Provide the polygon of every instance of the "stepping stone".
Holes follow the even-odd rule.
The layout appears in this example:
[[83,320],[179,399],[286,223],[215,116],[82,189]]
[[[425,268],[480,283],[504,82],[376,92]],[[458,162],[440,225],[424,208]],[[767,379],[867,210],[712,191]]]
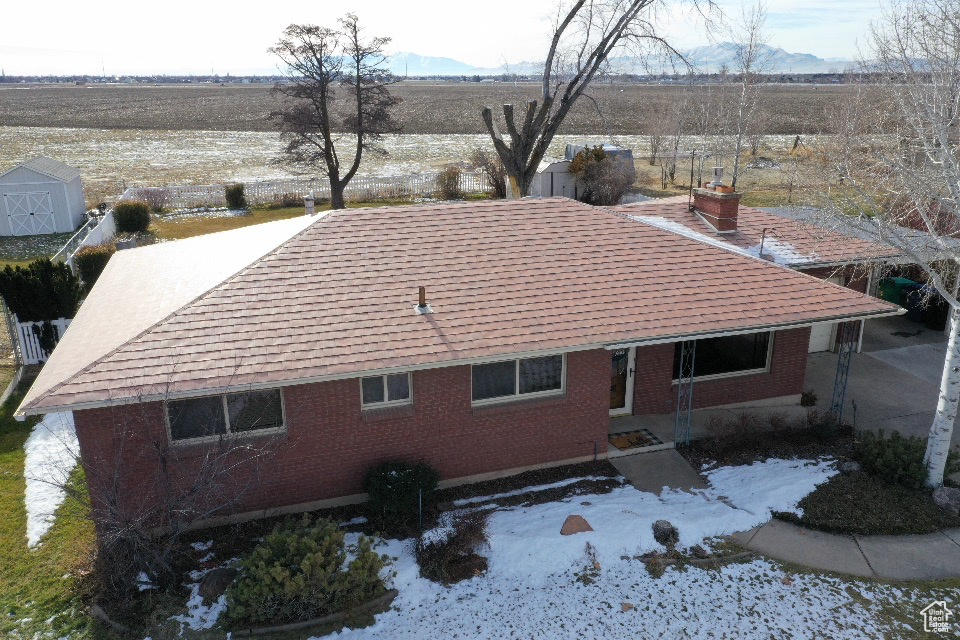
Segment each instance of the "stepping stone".
[[561,530],[561,535],[571,535],[579,533],[593,531],[593,529],[587,521],[581,515],[571,515],[566,518]]

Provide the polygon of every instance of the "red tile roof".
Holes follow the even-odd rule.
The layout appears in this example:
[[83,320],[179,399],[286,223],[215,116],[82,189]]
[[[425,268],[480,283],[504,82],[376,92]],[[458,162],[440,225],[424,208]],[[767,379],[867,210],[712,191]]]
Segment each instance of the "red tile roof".
[[757,256],[763,240],[765,255],[780,264],[798,269],[820,266],[867,262],[896,257],[902,254],[890,246],[871,242],[834,231],[749,207],[739,206],[737,231],[730,233],[718,233],[697,214],[688,209],[688,196],[678,196],[613,207],[616,211],[646,219],[652,224],[668,228],[662,221],[679,224],[695,234],[699,234]]
[[[895,306],[797,272],[661,230],[610,211],[558,198],[346,210],[329,214],[240,271],[73,375],[48,382],[27,396],[20,410],[32,413],[241,388],[357,376],[364,373],[437,366],[543,352],[586,349],[627,342],[649,342],[897,313]],[[46,365],[56,371],[58,358],[83,351],[83,333],[68,331]],[[134,275],[108,269],[95,287],[137,286]],[[425,286],[432,314],[416,314],[417,286]],[[75,320],[105,312],[87,300]],[[155,260],[163,261],[163,246],[153,248]]]

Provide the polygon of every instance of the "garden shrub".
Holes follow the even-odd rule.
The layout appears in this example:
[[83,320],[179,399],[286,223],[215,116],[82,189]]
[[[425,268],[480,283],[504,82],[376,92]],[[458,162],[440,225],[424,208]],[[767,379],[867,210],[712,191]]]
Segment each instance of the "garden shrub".
[[361,535],[355,548],[350,549],[353,559],[347,562],[348,555],[343,532],[335,523],[324,519],[311,520],[309,515],[280,524],[258,544],[242,562],[239,575],[228,589],[226,619],[229,625],[280,623],[313,619],[355,607],[383,595],[386,589],[379,575],[384,561],[373,551],[370,539]]
[[[867,431],[859,433],[853,454],[865,471],[890,483],[897,483],[910,488],[919,489],[926,486],[927,472],[924,460],[926,449],[926,440],[915,436],[904,437],[899,432],[892,432],[887,438],[882,430],[877,433]],[[960,464],[956,451],[951,451],[947,460],[946,476],[960,470]]]
[[247,202],[245,196],[245,188],[243,183],[236,183],[234,184],[229,184],[225,186],[225,198],[228,208],[232,210],[241,210],[247,208]]
[[476,148],[471,152],[470,159],[470,163],[471,167],[484,172],[488,185],[492,191],[492,197],[498,199],[506,198],[506,191],[507,177],[506,170],[498,155],[482,148]]
[[150,222],[150,206],[147,202],[141,201],[124,201],[118,203],[114,206],[113,213],[116,226],[118,232],[127,233],[133,233],[144,232],[148,229]]
[[486,569],[486,559],[476,555],[478,551],[489,547],[486,528],[488,511],[476,511],[469,513],[449,517],[449,524],[427,531],[418,538],[415,548],[415,556],[420,568],[420,575],[435,582],[450,583],[469,578]]
[[370,517],[373,522],[388,532],[395,533],[409,532],[417,521],[421,506],[425,513],[431,513],[434,495],[440,478],[439,473],[428,465],[420,463],[414,464],[398,461],[389,461],[378,464],[369,470],[365,479],[363,489],[369,495],[368,508]]
[[461,187],[461,168],[455,165],[451,165],[443,169],[437,178],[437,194],[440,199],[447,200],[461,200],[465,197]]
[[115,245],[109,243],[82,247],[75,253],[74,258],[76,267],[87,291],[92,288],[112,256],[116,251]]
[[48,258],[42,258],[33,261],[26,266],[12,267],[8,264],[0,273],[0,293],[9,310],[16,315],[20,322],[32,322],[46,321],[62,318],[73,318],[78,308],[82,294],[82,288],[79,280],[65,263],[54,263]]
[[633,183],[633,177],[620,160],[604,151],[602,146],[598,145],[592,148],[588,147],[577,153],[571,161],[569,171],[584,185],[578,200],[588,204],[602,206],[617,205]]

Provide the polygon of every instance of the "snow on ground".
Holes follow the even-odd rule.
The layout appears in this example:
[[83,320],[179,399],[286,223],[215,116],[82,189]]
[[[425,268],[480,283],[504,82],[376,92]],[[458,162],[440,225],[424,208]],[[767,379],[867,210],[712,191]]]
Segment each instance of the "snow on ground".
[[63,486],[68,479],[77,461],[78,447],[72,412],[48,414],[36,425],[24,445],[26,455],[24,475],[26,483],[25,498],[28,546],[35,547],[54,522],[54,514],[65,498]]
[[215,601],[207,605],[200,593],[199,579],[207,572],[201,572],[201,575],[197,576],[198,582],[190,584],[190,595],[186,604],[187,610],[185,614],[177,615],[170,618],[181,624],[181,634],[185,628],[193,630],[200,630],[209,629],[214,626],[226,608],[226,594],[222,595]]
[[[638,638],[673,637],[696,638],[856,638],[881,636],[877,600],[900,601],[911,594],[891,586],[871,582],[855,583],[832,577],[802,574],[789,576],[775,563],[760,559],[715,570],[670,568],[661,578],[652,578],[637,555],[662,548],[652,537],[652,522],[667,518],[679,528],[681,546],[690,546],[715,536],[748,529],[767,521],[771,510],[787,511],[815,487],[835,473],[829,462],[771,460],[746,466],[717,468],[709,472],[710,488],[694,493],[665,490],[660,497],[625,486],[602,495],[579,495],[565,501],[493,511],[489,519],[489,570],[486,575],[447,588],[419,577],[410,541],[389,541],[377,550],[397,559],[386,569],[399,593],[391,610],[377,616],[373,627],[343,631],[338,635],[349,638],[506,638]],[[595,531],[569,536],[559,535],[565,517],[580,513]],[[595,557],[601,568],[589,581],[580,579]],[[586,543],[593,546],[595,556],[587,555]],[[624,612],[624,602],[635,607]]]
[[458,507],[524,494],[533,493],[563,487],[572,484],[584,481],[599,481],[610,480],[609,476],[590,476],[582,477],[570,478],[552,483],[527,487],[517,490],[483,496],[454,500],[453,504]]

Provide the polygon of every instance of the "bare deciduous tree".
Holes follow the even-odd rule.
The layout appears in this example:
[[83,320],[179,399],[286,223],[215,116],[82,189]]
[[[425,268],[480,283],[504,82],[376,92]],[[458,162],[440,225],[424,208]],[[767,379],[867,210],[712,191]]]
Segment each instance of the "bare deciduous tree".
[[659,0],[576,0],[572,4],[564,3],[559,10],[544,64],[540,100],[528,101],[522,114],[515,113],[514,104],[503,104],[503,117],[508,136],[506,140],[495,120],[492,108],[486,106],[482,112],[484,123],[507,173],[511,196],[516,197],[528,195],[537,168],[569,111],[603,69],[605,63],[615,50],[650,43],[678,56],[655,31],[652,12]]
[[731,28],[729,32],[736,46],[735,61],[735,71],[739,78],[739,87],[733,135],[733,147],[734,161],[731,179],[731,187],[736,188],[738,178],[742,172],[740,161],[751,126],[755,118],[760,94],[757,88],[763,70],[769,63],[765,26],[766,20],[766,6],[760,2],[748,10],[744,9],[741,21]]
[[[389,88],[395,81],[386,66],[385,48],[391,39],[382,37],[364,38],[356,16],[350,13],[340,20],[338,29],[307,25],[289,25],[278,43],[269,50],[286,66],[291,81],[275,85],[274,92],[286,99],[284,107],[271,113],[286,144],[282,161],[299,169],[318,170],[329,179],[332,209],[345,208],[344,190],[358,170],[364,153],[387,154],[380,142],[385,134],[400,132],[400,126],[391,112],[401,99],[390,93]],[[348,150],[343,160],[340,155],[345,146]]]
[[960,0],[927,0],[921,3],[892,0],[884,9],[881,19],[871,27],[865,70],[880,73],[885,80],[876,99],[866,101],[858,91],[838,114],[845,122],[835,143],[825,150],[832,183],[827,206],[835,221],[866,231],[903,252],[924,271],[929,282],[951,307],[949,339],[935,415],[929,433],[925,459],[929,486],[941,486],[960,399],[960,300],[957,295],[960,246],[955,239],[960,226],[960,159],[958,155],[958,128],[960,124]]

